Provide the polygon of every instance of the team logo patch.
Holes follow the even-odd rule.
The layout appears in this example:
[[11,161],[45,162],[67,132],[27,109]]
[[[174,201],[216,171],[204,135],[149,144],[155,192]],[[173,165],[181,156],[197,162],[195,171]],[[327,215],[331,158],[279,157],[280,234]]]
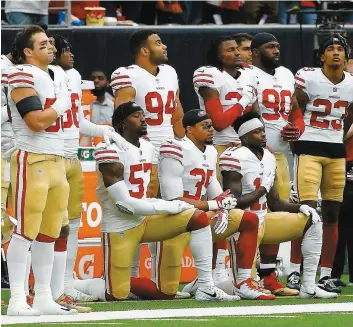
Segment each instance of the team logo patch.
[[119,234],[120,238],[123,238],[124,236],[124,232],[120,232]]
[[40,177],[43,173],[43,171],[42,170],[38,170],[38,175],[40,175]]
[[333,92],[337,92],[337,88],[335,86],[333,89]]
[[202,117],[206,115],[206,112],[204,111],[200,111],[197,115],[200,117]]

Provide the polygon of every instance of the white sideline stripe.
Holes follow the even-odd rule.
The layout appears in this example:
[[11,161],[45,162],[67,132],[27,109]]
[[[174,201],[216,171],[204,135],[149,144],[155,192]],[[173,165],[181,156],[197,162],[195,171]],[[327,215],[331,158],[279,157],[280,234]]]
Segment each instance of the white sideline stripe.
[[61,315],[29,317],[14,317],[2,316],[1,324],[22,324],[52,322],[74,322],[101,321],[110,320],[154,318],[191,317],[220,316],[235,316],[258,315],[305,313],[330,312],[353,312],[353,302],[351,303],[335,303],[313,304],[267,306],[229,307],[205,308],[175,309],[141,310],[119,311],[94,312],[88,313],[82,313],[75,315]]

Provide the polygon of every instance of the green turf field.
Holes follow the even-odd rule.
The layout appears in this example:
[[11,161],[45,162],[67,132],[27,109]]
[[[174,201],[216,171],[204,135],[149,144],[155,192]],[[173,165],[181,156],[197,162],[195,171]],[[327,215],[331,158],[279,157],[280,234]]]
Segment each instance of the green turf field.
[[[192,299],[186,300],[162,301],[133,301],[83,304],[92,306],[92,313],[69,317],[74,321],[66,321],[62,315],[54,319],[40,323],[42,317],[32,317],[37,320],[26,319],[26,322],[34,323],[18,323],[13,326],[39,326],[43,327],[56,326],[73,326],[77,327],[102,326],[137,326],[141,327],[164,326],[200,326],[204,327],[213,326],[259,326],[263,327],[270,326],[310,326],[353,327],[353,287],[342,288],[342,294],[337,299],[329,300],[304,300],[296,298],[278,298],[273,301],[246,301],[215,303],[198,302]],[[2,291],[2,298],[7,303],[9,295],[7,291]],[[6,305],[2,310],[2,314],[6,314]],[[8,322],[2,319],[2,325]],[[343,280],[348,283],[346,275]],[[332,311],[344,311],[342,312],[330,312]]]

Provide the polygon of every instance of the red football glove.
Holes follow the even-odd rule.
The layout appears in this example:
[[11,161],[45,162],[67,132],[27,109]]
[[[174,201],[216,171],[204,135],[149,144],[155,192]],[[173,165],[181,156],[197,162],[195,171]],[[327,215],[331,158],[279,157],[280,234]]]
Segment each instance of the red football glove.
[[282,129],[281,134],[281,136],[283,140],[288,142],[293,141],[297,141],[301,135],[302,134],[300,130],[296,125],[289,123]]

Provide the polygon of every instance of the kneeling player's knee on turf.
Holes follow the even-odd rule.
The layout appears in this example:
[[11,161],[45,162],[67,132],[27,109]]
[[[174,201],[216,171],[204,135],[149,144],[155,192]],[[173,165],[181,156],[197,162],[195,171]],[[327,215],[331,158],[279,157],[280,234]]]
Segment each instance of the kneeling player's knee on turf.
[[201,210],[196,210],[193,214],[191,218],[188,223],[187,227],[187,231],[189,232],[201,229],[205,227],[209,226],[209,219],[206,213],[207,212],[199,211]]

